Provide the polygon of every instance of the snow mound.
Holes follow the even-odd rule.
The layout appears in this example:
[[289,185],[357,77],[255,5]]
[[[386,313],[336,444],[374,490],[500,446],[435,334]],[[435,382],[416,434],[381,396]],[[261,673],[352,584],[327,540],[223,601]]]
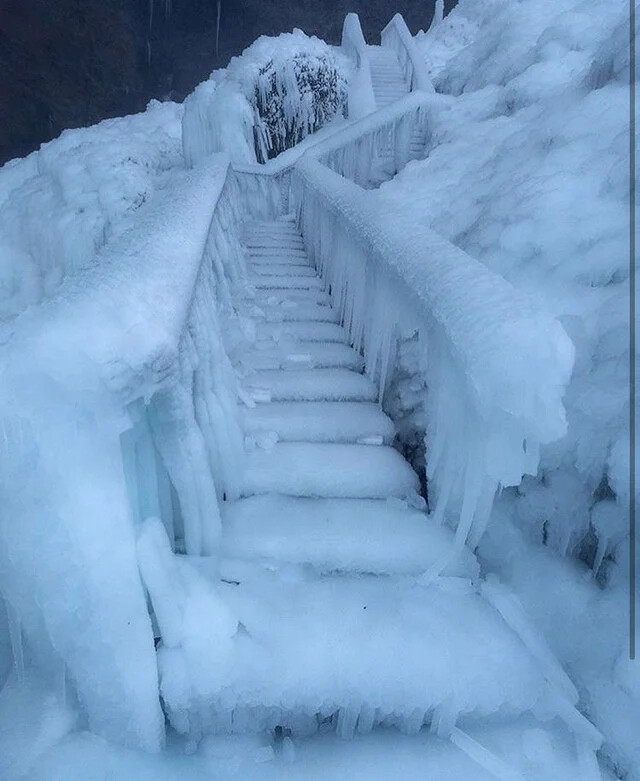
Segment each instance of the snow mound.
[[153,198],[155,191],[161,186],[163,173],[181,164],[180,133],[181,105],[152,101],[145,113],[101,122],[93,127],[67,131],[24,159],[11,161],[0,169],[0,321],[15,316],[25,308],[51,296],[67,273],[88,266],[104,244],[123,232],[141,207]]

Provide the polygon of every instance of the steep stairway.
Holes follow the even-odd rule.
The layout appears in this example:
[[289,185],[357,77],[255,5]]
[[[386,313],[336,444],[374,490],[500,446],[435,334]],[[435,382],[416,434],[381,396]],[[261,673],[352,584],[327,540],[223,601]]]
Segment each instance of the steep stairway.
[[[239,498],[221,503],[222,535],[220,558],[173,556],[161,523],[148,523],[139,543],[142,570],[159,628],[158,664],[164,709],[174,729],[197,740],[204,735],[269,732],[301,738],[331,729],[346,739],[383,725],[415,736],[425,724],[488,771],[486,778],[525,779],[491,750],[472,739],[475,727],[489,720],[507,735],[547,730],[541,750],[547,763],[552,756],[551,741],[598,742],[573,708],[576,690],[546,652],[530,642],[523,616],[494,586],[493,598],[478,579],[480,566],[467,548],[450,560],[440,579],[423,581],[420,575],[450,552],[453,538],[448,528],[433,525],[424,510],[416,474],[393,446],[394,424],[378,405],[376,388],[364,374],[361,356],[349,345],[324,284],[309,261],[301,235],[290,217],[270,222],[249,222],[243,237],[254,294],[249,303],[254,339],[234,357],[242,387],[240,415],[244,430],[246,455]],[[537,713],[556,719],[550,726],[536,721]],[[525,777],[541,781],[549,776],[537,771]]]
[[381,46],[369,45],[367,49],[369,57],[372,84],[377,108],[382,108],[410,93],[409,87],[406,82],[398,59],[391,49]]
[[[410,93],[410,88],[406,81],[399,62],[394,52],[389,48],[383,46],[369,45],[368,49],[373,90],[377,108],[381,109],[402,98]],[[377,150],[378,162],[374,167],[371,180],[367,186],[373,188],[393,177],[397,172],[391,146]],[[417,159],[423,156],[426,142],[424,129],[415,128],[412,132],[409,141],[409,159]]]

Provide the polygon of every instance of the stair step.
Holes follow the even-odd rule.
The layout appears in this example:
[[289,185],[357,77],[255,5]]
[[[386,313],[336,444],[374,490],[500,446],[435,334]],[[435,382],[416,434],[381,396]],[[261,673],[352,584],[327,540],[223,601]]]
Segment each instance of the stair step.
[[419,488],[417,476],[408,464],[396,450],[390,447],[346,444],[278,443],[269,451],[257,449],[247,453],[245,471],[242,482],[241,496],[249,496],[257,494],[280,494],[303,497],[386,499],[392,496],[403,498],[413,495]]
[[243,409],[241,415],[245,434],[276,432],[280,441],[354,443],[365,440],[387,444],[393,440],[395,429],[393,422],[385,415],[377,404],[357,402],[329,402],[325,401],[311,402],[292,402],[288,401],[260,404],[252,409]]
[[341,326],[334,322],[297,321],[298,322],[266,322],[258,323],[256,329],[260,338],[270,338],[277,341],[294,339],[304,341],[314,341],[346,343],[347,339],[345,331]]
[[300,250],[304,251],[304,243],[301,236],[292,235],[291,237],[281,237],[271,238],[266,236],[258,238],[245,238],[244,243],[250,250],[259,249],[271,249],[276,248]]
[[313,268],[312,264],[307,256],[280,256],[264,255],[262,256],[250,256],[249,261],[250,265],[255,269],[259,267],[264,267],[268,268],[272,266],[277,267],[281,267],[286,266],[292,268]]
[[259,257],[285,258],[290,257],[303,258],[308,261],[307,253],[303,249],[293,248],[285,248],[281,246],[276,247],[257,247],[247,248],[248,253],[250,258]]
[[275,325],[279,324],[306,321],[335,323],[339,323],[339,315],[335,310],[328,306],[311,303],[297,302],[289,302],[286,306],[280,305],[273,306],[266,304],[260,305],[261,312],[263,312],[267,322],[271,322]]
[[308,265],[293,266],[284,262],[283,264],[273,263],[268,264],[260,263],[251,268],[254,275],[279,277],[284,276],[309,277],[317,277],[316,269],[312,266]]
[[282,275],[254,274],[249,274],[249,283],[259,289],[313,289],[324,290],[324,283],[320,278],[315,275],[311,276],[294,275],[290,274],[286,276]]
[[329,294],[325,291],[321,290],[307,289],[288,289],[267,288],[263,289],[257,289],[255,297],[256,303],[272,306],[279,305],[284,313],[284,311],[296,304],[313,304],[326,307],[330,307],[331,301]]
[[246,364],[257,370],[320,368],[345,368],[357,371],[361,371],[363,367],[363,359],[353,348],[346,344],[333,342],[313,342],[298,342],[280,345],[272,342],[258,343],[246,353]]
[[[269,559],[282,563],[309,564],[323,573],[336,571],[384,574],[418,575],[446,556],[454,537],[448,528],[434,523],[422,512],[384,500],[316,499],[263,495],[222,504],[223,538],[223,555],[254,559]],[[445,575],[474,578],[479,574],[479,567],[471,551],[466,547],[447,567]]]
[[377,401],[378,390],[367,376],[349,370],[332,368],[332,369],[275,370],[258,371],[246,378],[244,385],[248,391],[267,392],[273,401]]
[[[191,584],[196,577],[208,577],[214,588],[214,608],[221,611],[208,627],[197,627],[190,632],[190,650],[162,648],[161,694],[171,723],[184,732],[191,721],[201,733],[260,732],[280,726],[297,736],[316,732],[320,721],[336,714],[337,734],[345,739],[384,721],[416,735],[423,723],[449,715],[466,723],[485,720],[490,714],[512,716],[540,707],[554,713],[547,680],[518,637],[470,585],[448,590],[445,582],[442,587],[422,587],[403,577],[382,578],[355,576],[313,578],[286,576],[240,562],[221,561],[222,583],[214,572],[218,565],[205,558],[178,560],[181,581]],[[215,676],[192,670],[191,659],[216,661]],[[196,588],[186,592],[186,600],[196,599],[203,592],[199,580]]]

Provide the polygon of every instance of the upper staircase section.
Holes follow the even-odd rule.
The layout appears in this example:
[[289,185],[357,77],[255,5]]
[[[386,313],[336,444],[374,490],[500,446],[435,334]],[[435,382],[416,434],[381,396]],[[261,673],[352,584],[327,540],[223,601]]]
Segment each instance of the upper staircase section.
[[381,46],[368,46],[369,59],[371,71],[371,76],[374,95],[377,108],[382,108],[408,94],[410,90],[395,52],[389,48]]
[[351,59],[353,67],[349,92],[349,119],[357,119],[398,100],[414,90],[433,93],[434,89],[421,56],[402,16],[397,13],[382,32],[380,45],[367,45],[365,41],[357,14],[351,13],[346,16],[343,29],[342,46],[344,53]]

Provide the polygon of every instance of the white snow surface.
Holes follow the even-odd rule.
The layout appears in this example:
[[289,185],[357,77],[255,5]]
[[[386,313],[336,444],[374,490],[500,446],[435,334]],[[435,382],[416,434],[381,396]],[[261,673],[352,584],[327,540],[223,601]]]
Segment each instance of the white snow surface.
[[176,104],[152,101],[144,113],[105,121],[92,127],[65,131],[56,139],[45,144],[26,158],[12,161],[0,168],[0,321],[14,316],[26,307],[52,295],[66,274],[90,265],[100,248],[123,231],[137,215],[138,210],[153,198],[167,171],[181,164],[180,136],[182,107]]

